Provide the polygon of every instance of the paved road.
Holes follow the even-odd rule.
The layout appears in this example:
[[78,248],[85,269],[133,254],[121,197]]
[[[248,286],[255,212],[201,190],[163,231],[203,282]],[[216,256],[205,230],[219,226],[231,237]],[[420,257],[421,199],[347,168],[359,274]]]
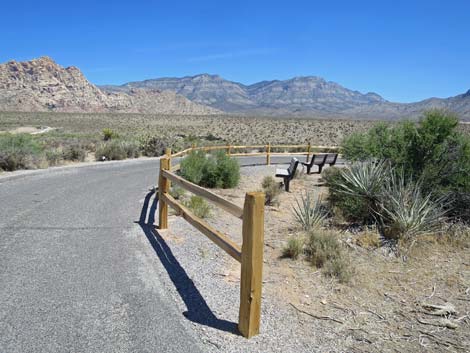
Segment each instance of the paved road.
[[[148,237],[149,217],[146,212],[153,201],[148,189],[155,185],[158,172],[158,160],[148,160],[45,171],[8,180],[0,179],[0,353],[60,352],[199,352],[204,348],[191,330],[182,321],[186,319],[176,308],[167,290],[162,285],[161,276],[165,274]],[[253,164],[262,159],[242,158],[242,164]],[[281,160],[273,157],[273,162]]]
[[46,172],[17,179],[0,182],[0,353],[30,352],[199,352],[198,345],[180,322],[184,319],[160,284],[158,270],[155,263],[158,259],[138,223],[148,189],[156,182],[158,161],[146,161],[101,166],[65,169],[59,172]]

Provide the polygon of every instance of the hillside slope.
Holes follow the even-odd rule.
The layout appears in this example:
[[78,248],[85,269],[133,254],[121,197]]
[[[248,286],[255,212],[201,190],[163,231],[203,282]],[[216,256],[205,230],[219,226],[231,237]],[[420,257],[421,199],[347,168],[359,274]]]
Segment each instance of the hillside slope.
[[140,113],[191,114],[208,114],[219,113],[216,109],[204,106],[189,100],[185,97],[170,91],[135,89],[126,90],[126,92],[111,93],[102,90],[89,82],[77,67],[63,68],[48,57],[41,58],[25,62],[12,61],[0,65],[0,110],[7,111],[48,111],[71,112],[117,112]]

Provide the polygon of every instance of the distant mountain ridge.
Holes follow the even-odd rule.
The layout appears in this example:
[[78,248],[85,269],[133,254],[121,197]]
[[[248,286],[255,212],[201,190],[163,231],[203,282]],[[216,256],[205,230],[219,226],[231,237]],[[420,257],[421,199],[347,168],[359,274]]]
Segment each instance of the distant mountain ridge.
[[77,67],[71,67],[64,68],[48,57],[42,57],[26,62],[11,61],[0,65],[0,110],[9,111],[49,111],[72,112],[115,112],[138,113],[187,114],[201,115],[219,113],[216,109],[205,106],[192,102],[186,98],[173,92],[150,89],[130,89],[125,92],[112,93],[103,91],[88,81]]
[[295,117],[361,119],[390,119],[413,118],[421,114],[424,109],[441,108],[456,112],[462,120],[470,121],[470,90],[463,94],[448,98],[430,98],[420,102],[405,104],[389,102],[376,93],[364,93],[346,88],[337,83],[315,76],[297,77],[286,80],[262,81],[251,85],[247,85],[227,80],[217,75],[204,74],[179,78],[160,78],[128,83],[120,86],[96,86],[89,82],[77,67],[62,67],[46,56],[26,62],[11,61],[0,65],[0,110],[7,111],[105,112],[200,115],[228,113],[233,114]]
[[194,102],[210,106],[228,113],[276,116],[308,116],[369,119],[389,119],[412,118],[418,115],[424,110],[434,108],[442,108],[454,111],[464,120],[470,120],[470,91],[464,94],[444,99],[432,98],[419,102],[406,104],[389,102],[376,93],[370,92],[364,94],[360,92],[346,88],[336,83],[315,76],[297,77],[287,80],[262,81],[251,85],[246,85],[224,79],[217,75],[201,74],[193,76],[161,78],[132,82],[119,86],[101,86],[105,90],[111,92],[126,92],[134,88],[168,90],[184,96]]

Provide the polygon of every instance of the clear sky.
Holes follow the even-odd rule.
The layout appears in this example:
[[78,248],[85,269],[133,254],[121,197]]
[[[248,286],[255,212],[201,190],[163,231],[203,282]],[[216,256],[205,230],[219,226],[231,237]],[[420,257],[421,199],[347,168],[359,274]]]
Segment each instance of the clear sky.
[[47,54],[63,66],[77,65],[94,84],[114,84],[165,76],[182,76],[203,73],[219,74],[224,78],[248,84],[263,80],[285,79],[295,76],[320,76],[361,92],[373,91],[392,101],[409,102],[434,96],[445,97],[460,94],[470,89],[470,0],[382,1],[301,1],[297,0],[271,1],[220,0],[112,1],[47,1],[0,0],[0,62],[11,60],[27,60]]

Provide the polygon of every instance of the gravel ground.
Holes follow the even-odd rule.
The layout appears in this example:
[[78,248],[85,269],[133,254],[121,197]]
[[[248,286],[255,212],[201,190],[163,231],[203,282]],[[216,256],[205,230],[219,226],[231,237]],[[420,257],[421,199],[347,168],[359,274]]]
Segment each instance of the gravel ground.
[[[295,261],[280,258],[282,246],[288,237],[296,232],[290,206],[297,195],[306,190],[314,190],[318,194],[326,191],[319,183],[319,174],[302,176],[291,183],[291,192],[280,194],[281,207],[267,207],[265,214],[265,242],[261,334],[248,340],[238,335],[236,329],[238,319],[240,267],[237,263],[181,218],[174,215],[169,218],[169,230],[154,232],[149,238],[161,262],[162,279],[179,311],[188,318],[182,323],[201,340],[204,350],[222,352],[412,352],[470,351],[467,332],[470,326],[468,296],[465,291],[469,284],[468,255],[465,250],[427,245],[421,250],[423,255],[418,255],[407,263],[383,253],[381,248],[375,250],[365,249],[356,245],[354,239],[345,232],[355,273],[352,284],[340,285],[337,280],[325,277],[302,259]],[[424,301],[431,301],[438,305],[449,301],[457,307],[460,327],[456,331],[419,324],[417,320],[433,320],[415,309]],[[214,191],[241,206],[246,192],[257,190],[263,177],[274,174],[275,166],[242,167],[240,184],[236,189]],[[241,244],[241,221],[215,208],[208,222]]]
[[[210,242],[207,238],[192,227],[180,217],[170,216],[169,223],[169,230],[155,232],[154,248],[168,276],[162,276],[166,285],[171,292],[178,308],[188,319],[185,324],[191,326],[196,330],[209,351],[238,352],[290,352],[337,351],[334,346],[335,334],[332,330],[321,329],[299,319],[298,312],[275,296],[263,295],[261,334],[248,340],[237,334],[236,326],[238,321],[239,297],[239,264]],[[231,217],[219,218],[215,209],[209,223],[224,231],[236,241],[241,244],[241,221]],[[242,168],[242,182],[239,188],[246,188],[255,175],[259,178],[264,175],[273,175],[274,167],[259,166]],[[239,204],[243,204],[243,198],[233,194],[232,201]],[[264,283],[274,281],[267,276],[265,267]],[[289,286],[287,279],[281,286]]]

